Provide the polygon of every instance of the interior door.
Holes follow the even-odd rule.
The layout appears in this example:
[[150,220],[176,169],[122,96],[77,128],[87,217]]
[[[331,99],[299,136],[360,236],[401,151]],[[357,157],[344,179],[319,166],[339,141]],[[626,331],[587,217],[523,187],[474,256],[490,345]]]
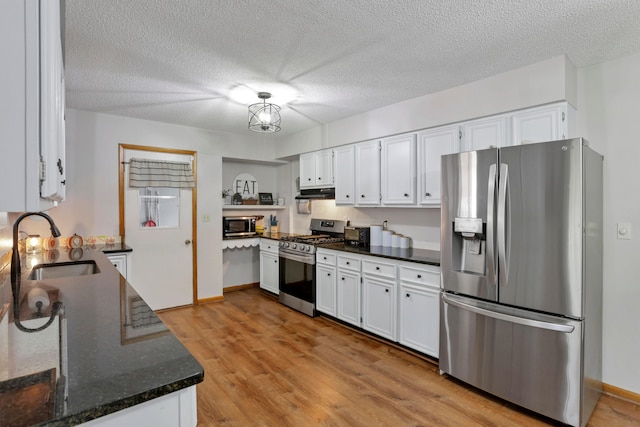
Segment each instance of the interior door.
[[[128,281],[150,306],[154,310],[192,304],[194,300],[193,285],[192,189],[128,188],[128,174],[124,173],[125,242],[133,248],[133,267]],[[192,157],[188,155],[127,149],[125,153],[125,163],[132,158],[192,162]]]

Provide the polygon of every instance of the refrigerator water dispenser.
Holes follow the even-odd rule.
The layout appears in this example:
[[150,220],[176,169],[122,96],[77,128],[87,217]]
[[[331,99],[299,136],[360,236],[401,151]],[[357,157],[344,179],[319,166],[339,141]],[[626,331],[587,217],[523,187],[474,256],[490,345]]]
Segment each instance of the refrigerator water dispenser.
[[484,275],[486,262],[485,257],[485,226],[481,218],[466,218],[456,217],[453,224],[453,257],[456,270],[461,272],[475,274]]

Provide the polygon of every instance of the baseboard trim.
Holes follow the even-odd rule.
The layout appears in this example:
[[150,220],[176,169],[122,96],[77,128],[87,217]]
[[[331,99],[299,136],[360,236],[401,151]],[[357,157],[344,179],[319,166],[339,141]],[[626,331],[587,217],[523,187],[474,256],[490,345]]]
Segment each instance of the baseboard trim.
[[257,287],[259,286],[259,282],[254,282],[252,283],[251,283],[239,285],[223,288],[223,294],[225,293],[238,291],[247,289]]
[[640,394],[605,383],[602,383],[602,389],[603,393],[614,397],[633,402],[633,403],[640,404]]
[[200,299],[198,299],[197,304],[204,304],[209,303],[222,301],[224,300],[224,296],[217,296],[213,297]]

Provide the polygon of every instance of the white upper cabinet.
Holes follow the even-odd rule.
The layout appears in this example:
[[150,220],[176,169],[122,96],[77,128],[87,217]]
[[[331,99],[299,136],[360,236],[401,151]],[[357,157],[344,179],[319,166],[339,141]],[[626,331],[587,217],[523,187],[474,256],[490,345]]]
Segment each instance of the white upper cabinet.
[[7,184],[0,189],[0,211],[16,212],[45,210],[54,206],[54,202],[63,200],[65,195],[64,116],[64,76],[61,28],[60,1],[19,0],[4,0],[0,7],[0,25],[4,35],[0,42],[0,56],[4,60],[3,77],[0,81],[0,123],[3,152],[0,161],[0,176]]
[[469,151],[486,149],[493,147],[500,147],[510,145],[507,138],[507,127],[508,121],[506,115],[499,115],[461,123],[462,129],[463,142],[461,151]]
[[381,141],[381,186],[382,204],[387,206],[392,205],[402,206],[403,205],[415,205],[416,201],[416,134],[406,134],[395,137],[386,138]]
[[300,156],[300,188],[309,188],[330,187],[334,185],[333,166],[333,155],[332,150],[323,150],[314,152],[302,154]]
[[380,141],[376,140],[355,144],[355,177],[356,205],[361,206],[376,206],[380,205]]
[[441,156],[459,152],[461,132],[459,126],[447,126],[423,131],[418,134],[417,152],[418,160],[418,204],[426,206],[440,206],[440,188]]
[[338,205],[354,205],[356,197],[355,196],[355,150],[354,145],[348,145],[334,149],[334,165],[335,203]]
[[573,111],[572,107],[565,102],[562,103],[528,109],[524,111],[515,113],[511,116],[512,140],[515,145],[528,143],[550,141],[568,138],[568,117]]

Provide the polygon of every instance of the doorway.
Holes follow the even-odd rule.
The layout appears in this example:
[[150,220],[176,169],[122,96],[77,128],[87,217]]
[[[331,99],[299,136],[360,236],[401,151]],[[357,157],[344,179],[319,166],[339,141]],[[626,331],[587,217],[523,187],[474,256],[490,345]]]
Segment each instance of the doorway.
[[197,304],[197,188],[173,188],[155,187],[133,188],[129,186],[128,168],[131,158],[187,163],[191,164],[196,185],[197,155],[195,151],[170,149],[123,144],[119,144],[119,217],[120,233],[125,243],[133,248],[133,267],[128,281],[145,300],[150,307],[154,310]]

